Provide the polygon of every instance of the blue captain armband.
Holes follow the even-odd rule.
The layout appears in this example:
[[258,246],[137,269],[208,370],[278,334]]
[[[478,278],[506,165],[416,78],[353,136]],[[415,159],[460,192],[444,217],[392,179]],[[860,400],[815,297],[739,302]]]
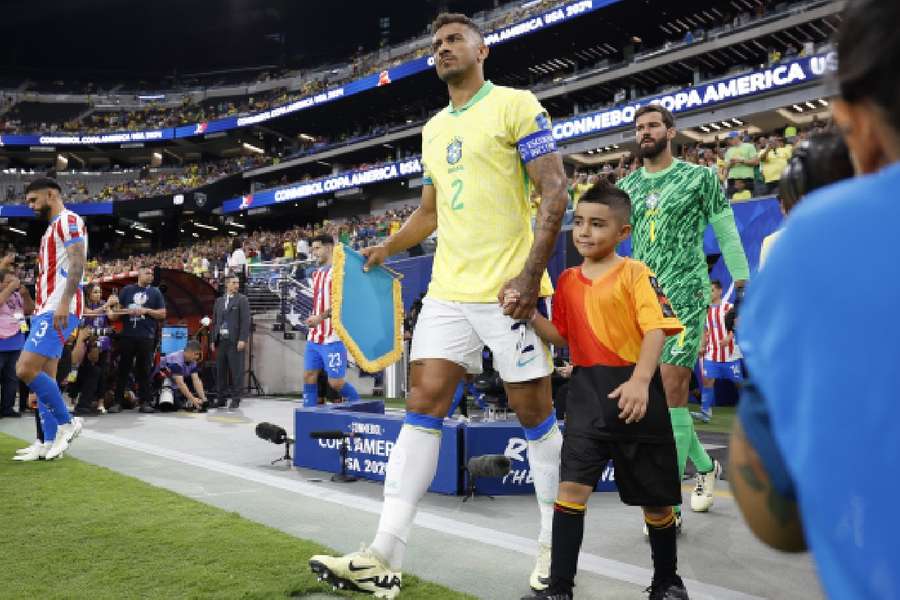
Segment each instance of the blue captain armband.
[[549,129],[541,129],[525,137],[518,141],[517,146],[522,161],[526,164],[539,157],[556,151],[557,149],[552,133]]

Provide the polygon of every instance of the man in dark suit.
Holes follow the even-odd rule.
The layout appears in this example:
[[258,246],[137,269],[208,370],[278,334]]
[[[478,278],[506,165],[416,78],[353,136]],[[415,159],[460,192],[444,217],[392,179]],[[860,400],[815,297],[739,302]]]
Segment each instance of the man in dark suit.
[[[211,330],[213,350],[217,351],[216,361],[217,367],[217,405],[220,409],[226,406],[226,396],[230,395],[232,410],[240,405],[243,382],[245,359],[245,351],[250,341],[250,306],[246,296],[238,292],[239,284],[238,276],[229,276],[225,281],[226,293],[216,300],[213,313],[213,321]],[[231,391],[229,395],[226,391],[227,372],[231,372]]]

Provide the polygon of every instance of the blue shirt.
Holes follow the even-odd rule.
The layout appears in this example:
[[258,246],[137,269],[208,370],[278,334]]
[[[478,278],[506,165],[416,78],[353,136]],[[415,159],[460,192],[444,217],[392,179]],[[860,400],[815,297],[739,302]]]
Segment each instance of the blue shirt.
[[165,355],[162,361],[172,374],[173,375],[181,375],[186,377],[191,375],[197,371],[197,364],[194,362],[187,362],[184,356],[184,351],[182,350]]
[[[752,445],[764,443],[768,428],[770,446],[759,453],[768,470],[777,471],[780,457],[795,490],[807,540],[828,596],[837,599],[900,599],[900,522],[895,513],[900,490],[900,416],[897,405],[900,394],[900,321],[897,316],[900,287],[898,267],[897,228],[900,221],[900,162],[873,175],[846,181],[810,194],[790,217],[765,267],[752,282],[741,313],[741,348],[760,394],[742,397],[741,420]],[[753,418],[764,412],[769,419]]]
[[[119,298],[121,306],[126,309],[135,308],[160,309],[166,306],[162,295],[158,288],[151,286],[141,288],[135,284],[130,284],[121,291]],[[156,335],[157,320],[147,315],[135,317],[124,315],[123,320],[123,327],[121,335],[127,337],[137,337],[153,339]]]

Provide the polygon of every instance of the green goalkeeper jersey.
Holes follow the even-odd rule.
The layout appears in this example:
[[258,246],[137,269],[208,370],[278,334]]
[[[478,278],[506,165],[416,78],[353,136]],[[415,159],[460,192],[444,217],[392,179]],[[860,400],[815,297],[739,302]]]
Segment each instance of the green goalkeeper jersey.
[[649,173],[643,168],[638,169],[619,182],[619,187],[628,193],[631,199],[632,251],[633,257],[647,264],[656,275],[675,310],[708,305],[710,292],[707,263],[703,247],[704,232],[713,217],[731,209],[713,170],[676,159],[669,167],[659,172]]

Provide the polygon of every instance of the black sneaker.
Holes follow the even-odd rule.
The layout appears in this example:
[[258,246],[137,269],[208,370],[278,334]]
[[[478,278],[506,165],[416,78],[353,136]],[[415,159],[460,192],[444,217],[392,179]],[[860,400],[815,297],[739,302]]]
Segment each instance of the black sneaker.
[[18,412],[13,411],[15,410],[11,410],[7,411],[3,411],[1,414],[0,412],[0,417],[7,418],[20,418],[21,416],[22,415]]
[[74,413],[79,416],[96,416],[100,414],[100,411],[91,407],[75,406]]
[[144,404],[140,407],[139,411],[142,413],[147,413],[147,414],[159,412],[158,410],[149,405]]
[[533,591],[530,595],[521,597],[521,600],[573,600],[573,594],[571,589],[567,589],[560,586],[551,585],[547,588],[540,591]]
[[677,576],[662,580],[654,580],[651,586],[644,591],[649,593],[649,600],[689,600],[689,596],[681,578]]
[[123,409],[122,409],[121,405],[115,404],[114,404],[107,408],[107,413],[121,413]]

